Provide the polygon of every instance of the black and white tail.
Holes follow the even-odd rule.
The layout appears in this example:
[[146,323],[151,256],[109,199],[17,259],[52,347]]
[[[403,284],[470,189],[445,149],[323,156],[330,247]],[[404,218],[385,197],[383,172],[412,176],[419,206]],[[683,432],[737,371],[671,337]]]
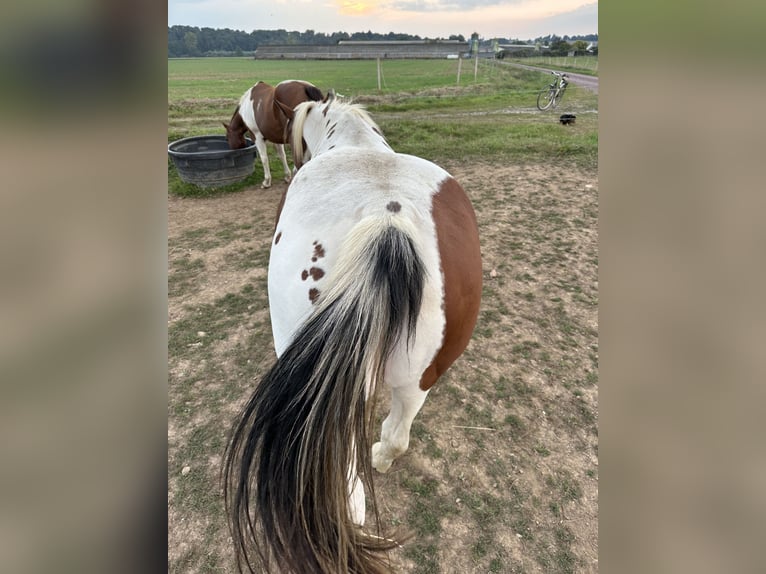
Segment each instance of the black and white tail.
[[386,551],[398,545],[395,540],[366,533],[351,521],[349,502],[349,469],[355,465],[375,508],[370,455],[373,391],[381,379],[387,359],[401,340],[413,341],[427,274],[412,232],[397,221],[368,219],[357,225],[345,240],[342,252],[315,310],[268,373],[263,378],[238,419],[224,457],[223,477],[226,506],[240,570],[302,574],[387,573]]

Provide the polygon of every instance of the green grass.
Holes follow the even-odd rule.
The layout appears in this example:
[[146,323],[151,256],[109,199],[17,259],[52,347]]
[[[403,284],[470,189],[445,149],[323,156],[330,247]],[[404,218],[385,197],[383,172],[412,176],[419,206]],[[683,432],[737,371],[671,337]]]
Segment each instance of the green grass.
[[[196,59],[168,59],[168,100],[174,102],[193,100],[216,100],[222,98],[238,99],[244,91],[258,81],[275,84],[287,78],[298,78],[314,83],[324,91],[332,87],[340,95],[351,97],[383,93],[394,93],[457,86],[458,60],[382,60],[382,85],[379,93],[377,86],[377,65],[375,60],[319,61],[272,61],[247,58],[200,58]],[[481,61],[475,80],[472,63],[464,61],[461,67],[460,87],[488,83],[509,83],[517,88],[525,86],[517,79],[536,80],[544,75],[521,70],[509,71],[491,62]],[[526,86],[534,88],[539,82]]]
[[[366,105],[380,125],[393,148],[403,153],[445,160],[514,162],[537,161],[571,161],[580,166],[594,167],[597,162],[598,135],[597,96],[585,90],[572,90],[557,111],[541,112],[535,108],[536,92],[549,81],[546,74],[501,65],[492,61],[481,61],[475,80],[472,66],[464,62],[459,86],[456,81],[458,62],[451,60],[385,60],[382,64],[384,83],[380,91],[377,87],[376,61],[262,61],[245,58],[206,58],[200,59],[168,60],[168,141],[198,135],[223,134],[222,122],[230,119],[241,95],[259,79],[273,84],[288,78],[300,78],[312,82],[325,91],[331,88]],[[260,184],[263,169],[257,164],[254,174],[242,182],[220,188],[206,189],[181,182],[170,160],[168,166],[169,189],[173,193],[185,196],[204,196],[237,191]],[[580,112],[575,126],[562,126],[556,120],[560,112]],[[275,178],[281,177],[282,167],[270,148],[270,167]]]

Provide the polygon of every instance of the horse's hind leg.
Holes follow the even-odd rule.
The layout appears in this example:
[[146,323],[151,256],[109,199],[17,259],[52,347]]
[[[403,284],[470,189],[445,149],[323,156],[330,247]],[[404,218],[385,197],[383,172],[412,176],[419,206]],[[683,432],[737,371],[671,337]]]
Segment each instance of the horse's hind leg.
[[404,453],[408,449],[411,425],[415,417],[423,405],[429,391],[420,390],[417,380],[413,384],[392,387],[391,393],[391,411],[382,424],[381,441],[374,444],[372,448],[372,466],[383,474],[389,469],[394,459]]
[[288,184],[291,180],[292,173],[289,167],[286,157],[285,149],[283,144],[275,144],[276,149],[283,166],[285,176],[284,181]]
[[271,186],[271,176],[269,163],[267,153],[266,141],[260,133],[256,133],[255,136],[255,143],[264,171],[264,178],[261,187],[265,189]]

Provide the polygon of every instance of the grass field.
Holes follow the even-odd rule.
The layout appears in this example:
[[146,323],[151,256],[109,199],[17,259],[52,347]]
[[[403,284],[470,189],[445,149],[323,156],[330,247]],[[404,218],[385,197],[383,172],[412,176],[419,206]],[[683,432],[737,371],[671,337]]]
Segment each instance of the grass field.
[[[463,62],[460,85],[456,81],[458,64],[454,60],[386,61],[382,64],[385,86],[378,92],[376,63],[371,61],[327,62],[280,62],[235,58],[168,60],[168,141],[195,135],[224,133],[220,122],[229,120],[241,95],[259,79],[273,84],[289,77],[309,80],[325,91],[331,87],[338,93],[367,105],[395,149],[423,157],[471,161],[495,158],[501,162],[537,161],[574,163],[583,167],[595,168],[597,161],[598,133],[597,96],[571,85],[559,109],[545,112],[536,109],[536,95],[550,81],[546,74],[515,68],[499,61],[480,61],[475,81],[472,62]],[[169,184],[171,192],[193,195],[206,192],[179,181],[169,161]],[[562,113],[577,113],[577,125],[563,130],[555,119]],[[270,154],[271,172],[282,173],[275,154]],[[255,183],[257,175],[232,189],[237,190]]]
[[[456,85],[456,61],[384,61],[385,88],[378,92],[375,62],[264,62],[245,59],[169,60],[168,79],[168,139],[224,131],[219,122],[229,119],[241,93],[258,79],[274,82],[289,78],[305,79],[366,104],[394,149],[428,158],[449,170],[464,186],[476,209],[482,245],[484,289],[479,321],[467,351],[434,388],[413,426],[410,449],[386,475],[374,475],[384,529],[402,528],[415,536],[391,557],[394,567],[404,573],[576,573],[598,571],[598,255],[597,96],[573,89],[556,112],[539,112],[535,107],[536,92],[548,82],[546,74],[520,70],[500,63],[481,62],[475,82],[471,65],[464,61],[460,86]],[[217,476],[230,422],[274,357],[266,292],[266,272],[277,204],[285,188],[274,152],[270,150],[274,186],[260,190],[261,168],[241,184],[204,191],[181,182],[169,162],[168,283],[168,463],[169,573],[235,572]],[[577,124],[563,127],[556,121],[560,113],[577,113]]]

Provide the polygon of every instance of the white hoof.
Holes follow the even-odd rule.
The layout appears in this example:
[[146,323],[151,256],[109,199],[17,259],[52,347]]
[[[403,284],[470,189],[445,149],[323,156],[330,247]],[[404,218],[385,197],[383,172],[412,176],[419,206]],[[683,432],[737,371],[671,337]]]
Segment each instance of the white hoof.
[[394,459],[383,457],[383,446],[381,442],[377,442],[372,447],[372,465],[379,473],[386,473],[390,468]]
[[264,180],[261,186],[262,189],[265,189],[270,187],[271,185],[271,181],[269,180]]

